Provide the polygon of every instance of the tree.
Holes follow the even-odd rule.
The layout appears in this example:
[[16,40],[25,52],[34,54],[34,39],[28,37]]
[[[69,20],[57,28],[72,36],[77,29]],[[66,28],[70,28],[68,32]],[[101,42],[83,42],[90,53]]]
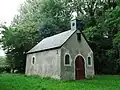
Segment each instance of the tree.
[[119,68],[120,66],[119,62],[120,62],[118,55],[119,55],[119,51],[118,48],[115,47],[115,44],[116,42],[118,46],[119,44],[118,45],[119,41],[119,33],[118,35],[119,27],[120,23],[118,22],[120,21],[119,18],[119,6],[116,7],[112,8],[110,8],[104,11],[102,15],[102,16],[98,18],[97,23],[98,24],[93,27],[90,27],[85,30],[86,35],[91,44],[92,49],[93,48],[95,59],[95,65],[96,73],[111,73],[113,74],[118,73]]
[[6,57],[2,56],[0,56],[0,73],[6,72],[10,72],[10,66]]
[[57,0],[49,1],[51,0],[27,0],[21,7],[19,13],[20,11],[20,14],[15,16],[11,26],[7,27],[4,25],[2,25],[2,28],[4,28],[4,30],[2,33],[3,35],[1,41],[3,45],[3,48],[6,52],[6,54],[9,59],[10,64],[13,71],[16,69],[20,72],[24,72],[25,70],[26,59],[26,55],[27,51],[28,51],[41,40],[46,37],[59,33],[68,29],[69,22],[71,17],[71,16],[70,12],[72,11],[66,8],[67,6],[65,2]]

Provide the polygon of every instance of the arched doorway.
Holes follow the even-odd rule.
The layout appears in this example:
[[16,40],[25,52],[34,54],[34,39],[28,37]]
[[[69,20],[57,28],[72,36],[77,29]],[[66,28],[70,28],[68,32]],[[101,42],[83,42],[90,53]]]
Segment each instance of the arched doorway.
[[85,79],[85,71],[84,60],[82,56],[77,56],[75,60],[75,79],[78,80]]

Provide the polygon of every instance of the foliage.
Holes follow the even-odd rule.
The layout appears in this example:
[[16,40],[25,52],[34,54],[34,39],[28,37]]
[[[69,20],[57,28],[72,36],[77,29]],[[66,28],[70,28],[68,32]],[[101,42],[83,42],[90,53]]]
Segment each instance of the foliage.
[[7,65],[7,62],[6,57],[0,56],[0,66],[5,65]]
[[43,79],[39,77],[35,77],[35,76],[33,77],[21,75],[13,75],[7,74],[3,74],[1,75],[0,76],[0,90],[81,90],[79,89],[86,90],[119,90],[120,86],[120,76],[109,76],[111,75],[104,76],[106,75],[97,76],[90,80],[86,80],[74,81],[60,81],[52,79]]
[[10,72],[10,66],[6,57],[0,56],[0,73],[6,72]]
[[[19,13],[20,11],[20,15],[16,15],[13,21],[11,26],[7,27],[5,25],[1,25],[1,27],[5,30],[3,31],[2,32],[3,36],[1,40],[3,47],[6,52],[7,56],[9,59],[11,64],[10,64],[13,71],[16,69],[20,72],[24,72],[25,68],[26,60],[26,55],[27,51],[28,51],[41,40],[44,38],[69,29],[68,28],[68,27],[71,15],[69,14],[71,11],[66,9],[67,5],[64,2],[56,0],[55,1],[45,0],[27,0],[21,7]],[[51,7],[53,8],[50,8]]]
[[120,28],[119,24],[120,25],[119,21],[120,17],[119,16],[120,10],[119,6],[117,6],[113,8],[110,8],[106,10],[103,13],[102,11],[102,16],[97,18],[99,20],[95,20],[97,21],[97,24],[95,26],[86,28],[84,32],[85,32],[86,36],[88,39],[94,52],[95,68],[96,73],[107,73],[107,74],[109,73],[114,74],[119,73],[120,61],[119,61],[120,59],[119,54],[120,50],[119,52],[119,48],[118,46],[120,42],[119,41],[119,32]]

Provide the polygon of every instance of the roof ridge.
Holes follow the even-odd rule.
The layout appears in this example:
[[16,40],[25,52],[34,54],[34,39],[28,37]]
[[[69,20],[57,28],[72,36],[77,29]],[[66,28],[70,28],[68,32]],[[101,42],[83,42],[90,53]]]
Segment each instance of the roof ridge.
[[71,30],[68,30],[57,34],[55,34],[51,36],[49,36],[41,40],[41,41],[47,38],[49,38],[62,34]]

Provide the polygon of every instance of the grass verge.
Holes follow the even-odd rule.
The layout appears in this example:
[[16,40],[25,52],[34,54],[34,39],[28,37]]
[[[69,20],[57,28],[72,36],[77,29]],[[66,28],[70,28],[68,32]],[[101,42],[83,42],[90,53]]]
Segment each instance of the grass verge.
[[18,74],[0,74],[0,90],[120,90],[120,76],[118,75],[107,75],[95,76],[92,80],[88,80],[72,81],[60,81],[48,78],[44,78],[44,79],[37,76],[29,76]]

